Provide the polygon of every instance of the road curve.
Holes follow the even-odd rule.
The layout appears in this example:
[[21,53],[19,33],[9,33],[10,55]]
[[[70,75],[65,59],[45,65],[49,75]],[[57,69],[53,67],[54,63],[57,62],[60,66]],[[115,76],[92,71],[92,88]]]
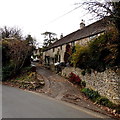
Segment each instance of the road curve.
[[36,94],[31,92],[25,91],[15,88],[7,86],[2,85],[2,118],[104,118],[107,116],[104,116],[98,113],[93,112],[83,108],[78,107],[74,105],[50,98],[46,96],[40,94]]

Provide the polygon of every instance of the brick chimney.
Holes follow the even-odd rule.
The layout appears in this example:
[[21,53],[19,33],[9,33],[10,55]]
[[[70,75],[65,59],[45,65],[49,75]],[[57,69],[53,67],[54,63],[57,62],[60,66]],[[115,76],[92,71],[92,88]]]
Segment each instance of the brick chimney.
[[82,18],[80,25],[80,29],[83,29],[85,26],[85,22]]
[[61,33],[60,38],[60,39],[63,38],[63,33]]

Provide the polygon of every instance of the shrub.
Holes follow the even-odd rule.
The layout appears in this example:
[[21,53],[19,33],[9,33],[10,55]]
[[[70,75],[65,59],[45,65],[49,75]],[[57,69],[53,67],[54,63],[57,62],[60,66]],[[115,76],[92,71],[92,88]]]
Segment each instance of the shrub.
[[71,59],[71,64],[72,62],[74,66],[77,66],[79,62],[80,63],[85,62],[81,59],[84,58],[85,60],[84,56],[85,58],[85,53],[86,55],[89,51],[89,48],[86,46],[82,46],[78,44],[75,46],[75,52],[72,54]]
[[4,81],[11,77],[12,77],[22,69],[20,68],[26,67],[24,66],[29,66],[30,64],[30,57],[32,53],[32,47],[27,45],[25,41],[21,41],[16,39],[3,39],[2,42],[2,64],[3,62],[2,70],[3,76],[2,76]]
[[15,66],[13,65],[15,64],[10,63],[4,67],[2,67],[2,80],[4,81],[8,78],[12,77],[14,71],[13,70]]
[[97,98],[98,99],[100,96],[100,94],[98,92],[88,88],[83,88],[82,91],[85,95],[93,101],[95,102]]
[[77,84],[81,84],[81,80],[79,76],[78,76],[72,72],[69,74],[69,81],[74,83]]
[[120,105],[117,105],[111,102],[108,98],[101,96],[100,95],[98,92],[88,88],[84,88],[80,91],[83,93],[90,99],[94,102],[96,102],[98,104],[108,107],[112,109],[115,109],[117,111],[115,112],[119,114],[120,112]]
[[[91,69],[95,70],[99,72],[102,72],[106,70],[106,68],[110,68],[116,66],[120,67],[120,45],[118,41],[119,41],[119,37],[118,36],[114,30],[110,31],[110,30],[103,34],[102,34],[96,38],[95,38],[91,41],[90,41],[88,45],[84,46],[78,45],[75,46],[75,50],[71,57],[71,64],[72,62],[75,67],[78,67],[85,70],[89,70],[88,73],[91,73]],[[84,76],[84,71],[83,74]]]
[[84,69],[81,73],[84,77],[85,74],[85,71]]
[[119,105],[115,107],[116,113],[120,114],[120,105]]
[[105,97],[99,97],[96,101],[98,102],[96,103],[109,107],[110,108],[114,108],[116,106],[110,101],[109,100],[109,99]]
[[87,69],[86,72],[89,74],[91,74],[91,69]]
[[82,81],[81,84],[83,87],[86,87],[86,82],[84,81]]
[[75,81],[76,83],[80,83],[81,81],[80,77],[78,76],[76,76]]

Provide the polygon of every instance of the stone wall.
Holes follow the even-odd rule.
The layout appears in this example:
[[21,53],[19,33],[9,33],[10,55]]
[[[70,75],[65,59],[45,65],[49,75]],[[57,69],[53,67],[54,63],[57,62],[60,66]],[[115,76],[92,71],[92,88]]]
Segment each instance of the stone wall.
[[69,67],[65,67],[67,68],[63,69],[62,74],[62,76],[68,77],[69,73],[72,72],[79,76],[82,80],[86,82],[86,87],[90,88],[97,91],[102,95],[100,96],[104,96],[106,97],[114,103],[119,104],[120,104],[120,69],[115,70],[117,71],[110,70],[112,69],[107,69],[107,70],[103,72],[98,72],[94,71],[93,70],[91,74],[87,73],[84,76],[81,74],[82,70],[78,68]]

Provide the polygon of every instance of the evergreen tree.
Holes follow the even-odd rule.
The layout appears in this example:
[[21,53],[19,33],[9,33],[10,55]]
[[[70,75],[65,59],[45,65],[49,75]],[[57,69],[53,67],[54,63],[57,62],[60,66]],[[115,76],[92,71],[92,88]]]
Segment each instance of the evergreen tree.
[[57,40],[56,35],[55,33],[50,32],[46,32],[41,34],[44,35],[44,36],[45,40],[44,38],[43,48],[47,48],[48,47]]

